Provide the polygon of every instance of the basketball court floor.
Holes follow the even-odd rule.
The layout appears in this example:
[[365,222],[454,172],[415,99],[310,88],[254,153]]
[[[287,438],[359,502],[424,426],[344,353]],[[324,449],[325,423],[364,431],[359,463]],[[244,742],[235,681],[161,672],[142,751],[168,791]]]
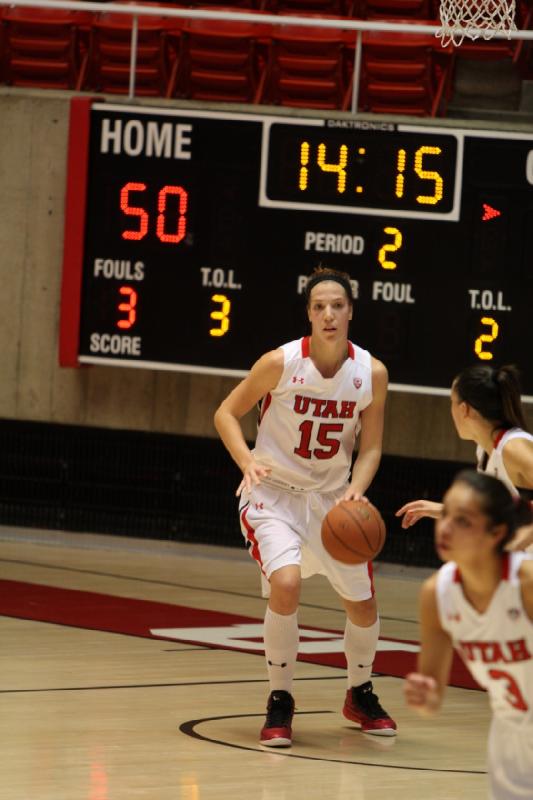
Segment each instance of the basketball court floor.
[[382,622],[380,648],[375,664],[374,687],[384,707],[397,720],[399,731],[396,739],[365,736],[340,714],[346,687],[342,653],[343,611],[326,581],[318,577],[305,582],[300,612],[301,644],[294,691],[296,706],[293,747],[272,751],[258,744],[268,690],[260,637],[264,602],[260,596],[258,571],[245,550],[92,535],[0,528],[0,800],[234,800],[368,800],[383,796],[395,800],[476,800],[486,797],[485,746],[489,717],[486,694],[474,688],[458,663],[441,717],[427,720],[413,715],[404,705],[401,676],[414,666],[418,641],[417,599],[420,582],[429,571],[377,563],[374,571]]

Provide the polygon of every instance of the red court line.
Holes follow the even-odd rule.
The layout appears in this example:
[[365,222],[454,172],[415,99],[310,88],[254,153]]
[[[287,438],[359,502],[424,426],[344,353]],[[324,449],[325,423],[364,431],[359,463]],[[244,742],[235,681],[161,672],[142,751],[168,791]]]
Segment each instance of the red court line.
[[[224,627],[240,624],[259,624],[263,621],[258,618],[153,601],[9,580],[0,580],[0,615],[87,629],[157,639],[177,641],[171,637],[154,636],[150,629],[169,628],[189,628]],[[374,672],[400,678],[416,667],[416,654],[399,650],[377,652],[373,667]],[[344,654],[337,653],[299,653],[298,661],[344,669],[346,665]],[[450,685],[471,689],[478,688],[460,659],[455,654],[450,681]],[[245,646],[221,646],[195,638],[185,639],[180,640],[210,647],[258,654],[256,650],[247,650]],[[328,635],[341,636],[343,631],[306,626],[301,626],[301,637],[305,640],[305,630],[322,631],[326,640]],[[411,640],[401,640],[382,637],[382,641],[389,641],[418,644]]]

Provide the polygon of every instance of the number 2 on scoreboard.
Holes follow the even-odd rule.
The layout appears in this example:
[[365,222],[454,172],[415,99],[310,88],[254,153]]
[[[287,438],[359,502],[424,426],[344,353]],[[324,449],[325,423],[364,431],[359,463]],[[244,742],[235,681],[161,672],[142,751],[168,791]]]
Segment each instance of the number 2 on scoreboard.
[[492,352],[484,349],[484,345],[494,342],[498,336],[499,332],[499,324],[491,317],[482,317],[481,324],[489,328],[490,332],[481,334],[475,341],[474,350],[478,358],[482,360],[492,360],[494,356]]

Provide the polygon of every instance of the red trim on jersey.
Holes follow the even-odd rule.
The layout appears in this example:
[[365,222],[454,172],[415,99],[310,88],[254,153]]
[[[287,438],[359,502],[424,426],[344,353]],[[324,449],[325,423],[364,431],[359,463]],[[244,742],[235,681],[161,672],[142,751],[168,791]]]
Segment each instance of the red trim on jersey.
[[271,403],[272,399],[270,391],[263,399],[261,404],[259,421],[261,422],[263,418]]
[[496,448],[507,431],[509,429],[503,429],[496,435],[493,441],[493,447]]
[[461,583],[461,574],[459,569],[456,565],[456,567],[453,580],[454,580],[455,583]]
[[502,580],[509,580],[510,570],[510,557],[509,553],[504,553],[502,560]]
[[260,553],[259,544],[255,536],[255,532],[248,520],[246,516],[248,509],[248,504],[241,513],[241,523],[246,532],[246,540],[251,543],[250,551],[252,556],[260,567],[264,575],[263,564]]
[[[302,337],[301,344],[301,352],[303,358],[310,358],[310,336]],[[352,343],[348,339],[348,357],[353,360],[355,359],[355,349]]]
[[371,588],[371,596],[374,597],[375,595],[375,590],[373,572],[373,565],[371,561],[367,563],[368,573],[368,575],[370,580]]

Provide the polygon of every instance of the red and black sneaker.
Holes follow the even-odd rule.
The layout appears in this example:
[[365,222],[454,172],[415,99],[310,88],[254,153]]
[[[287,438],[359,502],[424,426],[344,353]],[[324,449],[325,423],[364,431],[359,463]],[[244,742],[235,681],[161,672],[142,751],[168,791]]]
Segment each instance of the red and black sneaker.
[[268,699],[266,720],[260,734],[260,744],[273,747],[287,747],[292,745],[292,730],[291,725],[294,712],[294,700],[289,692],[282,690],[272,691]]
[[358,724],[364,733],[385,736],[395,736],[397,727],[394,721],[380,705],[378,696],[373,691],[372,681],[368,681],[360,686],[348,688],[343,709],[343,715],[348,719]]

